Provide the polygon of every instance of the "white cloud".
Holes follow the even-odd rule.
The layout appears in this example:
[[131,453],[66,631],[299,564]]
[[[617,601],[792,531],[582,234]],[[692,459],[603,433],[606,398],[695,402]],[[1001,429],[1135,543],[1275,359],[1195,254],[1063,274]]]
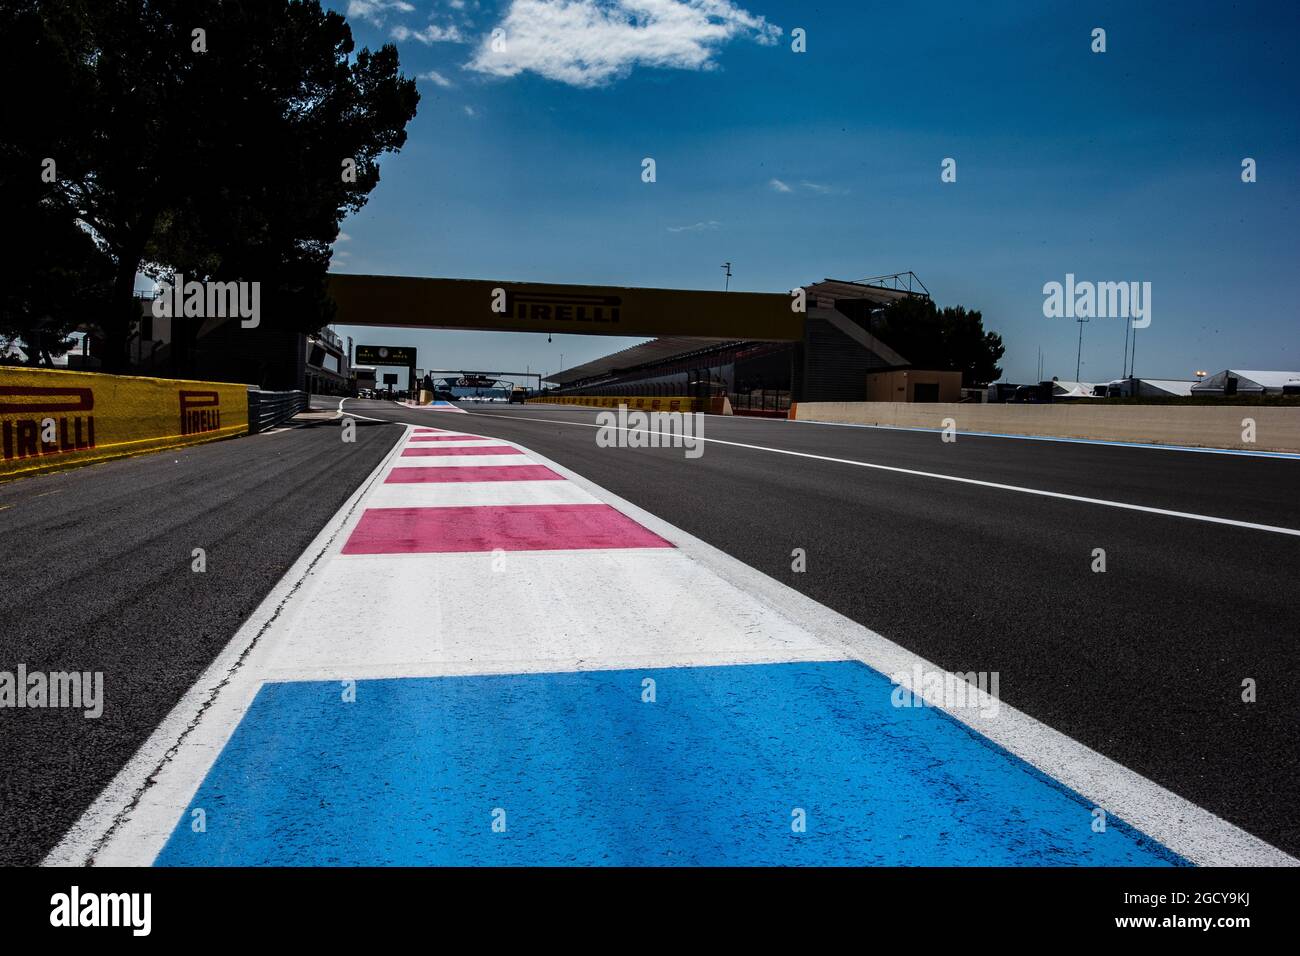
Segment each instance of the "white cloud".
[[430,45],[437,42],[449,42],[458,43],[465,42],[465,38],[454,24],[445,28],[431,24],[423,30],[414,30],[402,25],[393,27],[390,34],[393,39],[403,43],[408,39],[415,39],[426,45]]
[[345,232],[341,231],[335,241],[338,242],[345,242],[351,240],[351,236]]
[[403,13],[412,13],[416,8],[405,0],[350,0],[347,9],[347,16],[366,20],[376,26],[383,26],[386,12],[391,10]]
[[469,105],[465,105],[463,108],[466,115],[472,118],[476,116],[477,114],[474,108]]
[[680,226],[673,226],[667,227],[668,231],[673,233],[688,232],[697,232],[716,229],[720,227],[721,222],[711,220],[698,222],[690,225]]
[[847,191],[837,187],[805,180],[800,181],[795,187],[777,178],[772,178],[768,184],[773,190],[779,193],[789,193],[797,191],[810,192],[820,195],[842,195]]
[[452,81],[444,75],[436,70],[431,70],[418,76],[418,79],[426,80],[430,81],[443,88],[448,88],[454,85]]
[[713,69],[717,48],[736,37],[748,35],[761,44],[775,44],[783,29],[738,7],[730,0],[514,0],[497,29],[503,31],[504,49],[494,50],[491,34],[485,37],[467,66],[473,70],[509,78],[530,70],[550,79],[581,87],[599,86],[628,75],[635,66],[697,70]]
[[822,184],[806,181],[801,181],[800,185],[806,189],[821,194],[828,194],[834,191],[832,187]]

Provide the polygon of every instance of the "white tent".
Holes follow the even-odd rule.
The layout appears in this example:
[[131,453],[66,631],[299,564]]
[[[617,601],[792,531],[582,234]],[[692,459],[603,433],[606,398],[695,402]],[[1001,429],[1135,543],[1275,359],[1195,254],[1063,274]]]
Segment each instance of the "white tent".
[[1215,374],[1192,386],[1191,395],[1222,395],[1234,392],[1238,394],[1281,394],[1288,386],[1293,390],[1300,390],[1300,371],[1268,371],[1228,369]]
[[1094,385],[1090,383],[1054,379],[1052,383],[1053,389],[1053,397],[1057,399],[1089,398],[1094,396]]

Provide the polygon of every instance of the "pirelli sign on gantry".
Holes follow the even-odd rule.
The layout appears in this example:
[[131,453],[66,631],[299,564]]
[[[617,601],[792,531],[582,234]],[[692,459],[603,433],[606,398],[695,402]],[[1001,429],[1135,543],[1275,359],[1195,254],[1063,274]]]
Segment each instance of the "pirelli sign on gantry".
[[802,339],[804,314],[792,310],[790,294],[682,290],[605,286],[589,286],[390,276],[330,274],[328,288],[337,308],[335,322],[345,325],[618,335],[653,337],[675,335],[754,340],[795,341]]
[[117,457],[244,434],[248,429],[247,385],[182,381],[43,369],[0,367],[0,480]]

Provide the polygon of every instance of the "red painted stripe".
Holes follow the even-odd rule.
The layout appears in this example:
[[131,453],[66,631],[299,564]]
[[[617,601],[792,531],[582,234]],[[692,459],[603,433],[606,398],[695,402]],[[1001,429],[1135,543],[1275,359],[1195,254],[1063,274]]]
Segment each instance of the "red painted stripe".
[[451,482],[565,480],[562,476],[543,465],[505,466],[462,466],[400,467],[391,469],[384,483],[428,483]]
[[428,553],[544,550],[573,550],[607,548],[671,548],[671,544],[613,508],[603,504],[573,504],[420,508],[389,508],[367,509],[343,549],[344,554]]
[[403,450],[402,457],[438,456],[477,455],[519,455],[523,454],[520,450],[511,446],[501,445],[499,446],[480,446],[461,448],[435,447],[408,447]]
[[439,434],[437,435],[413,435],[410,441],[421,442],[442,441],[483,440],[490,440],[481,436],[462,434]]
[[413,430],[415,434],[423,434],[434,433],[443,434],[448,433],[443,429],[425,427],[418,427]]

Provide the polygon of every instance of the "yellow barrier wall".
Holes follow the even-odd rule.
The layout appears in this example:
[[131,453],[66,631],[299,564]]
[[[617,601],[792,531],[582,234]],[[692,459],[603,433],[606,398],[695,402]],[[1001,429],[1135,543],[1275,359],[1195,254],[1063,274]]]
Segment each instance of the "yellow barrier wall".
[[77,371],[0,367],[0,480],[93,462],[244,434],[248,431],[247,385],[120,376]]
[[540,396],[527,399],[529,403],[575,405],[609,408],[616,408],[621,405],[626,405],[631,410],[686,412],[713,412],[713,403],[721,400],[698,399],[684,396],[649,397],[597,396],[578,396],[568,395],[550,397]]

